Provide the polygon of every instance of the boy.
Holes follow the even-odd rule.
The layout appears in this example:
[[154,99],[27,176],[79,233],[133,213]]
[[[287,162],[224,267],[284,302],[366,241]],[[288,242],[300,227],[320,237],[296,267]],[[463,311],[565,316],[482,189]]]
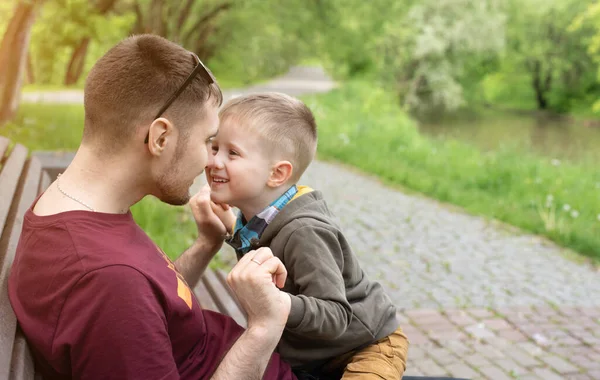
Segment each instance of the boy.
[[[292,306],[285,330],[278,346],[278,352],[299,373],[324,378],[341,376],[345,379],[400,379],[405,369],[408,342],[396,318],[396,309],[379,284],[368,279],[360,267],[358,261],[319,192],[296,184],[315,156],[317,141],[316,125],[312,112],[300,101],[284,94],[268,93],[234,98],[220,110],[220,129],[212,144],[212,154],[206,172],[213,202],[237,207],[240,211],[228,243],[235,249],[238,259],[251,250],[262,246],[270,248],[289,271],[283,291],[289,292]],[[254,264],[261,265],[261,261],[253,260]]]

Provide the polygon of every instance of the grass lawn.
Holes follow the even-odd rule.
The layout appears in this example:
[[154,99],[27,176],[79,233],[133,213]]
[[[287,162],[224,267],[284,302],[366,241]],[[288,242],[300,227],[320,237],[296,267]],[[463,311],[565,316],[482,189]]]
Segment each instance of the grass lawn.
[[[22,104],[17,119],[0,129],[0,135],[5,136],[15,142],[23,144],[32,151],[39,150],[55,150],[76,151],[81,138],[83,125],[83,105],[58,105]],[[166,205],[153,197],[147,197],[132,207],[132,212],[136,221],[148,234],[173,260],[188,247],[192,244],[197,235],[197,228],[190,210],[186,207],[178,207]],[[218,259],[212,261],[211,266],[222,266]]]
[[329,93],[307,96],[303,98],[315,112],[319,128],[318,158],[342,162],[376,175],[388,183],[400,185],[445,202],[461,206],[473,214],[494,218],[548,238],[600,262],[600,172],[592,162],[569,163],[536,156],[516,147],[504,147],[492,152],[484,152],[468,144],[453,140],[434,140],[420,135],[412,120],[394,103],[395,97],[374,87],[369,83],[353,82]]

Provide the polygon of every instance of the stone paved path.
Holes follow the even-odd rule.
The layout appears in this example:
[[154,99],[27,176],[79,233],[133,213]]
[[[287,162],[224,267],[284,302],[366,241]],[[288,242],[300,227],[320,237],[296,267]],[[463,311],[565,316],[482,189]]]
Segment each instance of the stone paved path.
[[[600,272],[590,266],[577,264],[566,257],[564,250],[542,239],[464,213],[454,208],[417,195],[408,195],[383,185],[374,178],[339,165],[316,161],[305,174],[301,183],[322,190],[333,212],[337,215],[367,274],[382,283],[399,309],[399,315],[411,342],[407,374],[444,375],[476,379],[600,379]],[[294,95],[331,89],[334,85],[321,70],[313,68],[294,68],[290,73],[265,84],[241,90],[226,91],[226,98],[249,92],[271,90],[285,92]],[[46,98],[45,101],[80,102],[75,94]],[[40,99],[40,95],[25,94],[30,102]],[[231,252],[223,252],[222,256],[230,258]],[[197,186],[201,185],[205,179],[199,178]]]
[[592,304],[600,305],[600,274],[589,267],[577,264],[564,258],[559,248],[539,238],[515,232],[420,196],[408,195],[384,186],[373,177],[361,175],[337,165],[315,162],[300,181],[323,191],[332,210],[338,217],[368,273],[386,286],[396,304],[404,309],[432,308],[499,307],[535,305],[547,306],[551,305],[588,306]]
[[600,273],[589,266],[577,264],[565,257],[565,251],[541,238],[517,232],[512,229],[464,213],[454,208],[417,195],[407,195],[383,185],[374,178],[338,165],[316,161],[308,170],[300,182],[321,190],[345,231],[368,275],[381,281],[400,310],[399,315],[411,342],[407,375],[444,375],[476,379],[600,379]]

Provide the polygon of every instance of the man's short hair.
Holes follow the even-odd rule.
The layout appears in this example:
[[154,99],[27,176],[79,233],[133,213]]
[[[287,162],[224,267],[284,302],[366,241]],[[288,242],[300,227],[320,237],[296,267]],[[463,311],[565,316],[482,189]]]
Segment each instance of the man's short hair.
[[310,109],[300,100],[282,93],[270,92],[271,93],[254,94],[237,97],[226,103],[220,111],[219,115],[221,122],[231,121],[243,127],[249,128],[257,133],[265,140],[269,150],[277,153],[292,163],[293,167],[292,181],[297,182],[315,156],[317,145],[317,129],[314,116]]
[[[192,53],[180,46],[160,36],[146,34],[128,37],[112,48],[95,63],[86,80],[84,92],[85,121],[83,135],[83,142],[102,142],[103,152],[113,152],[125,145],[136,132],[137,127],[150,125],[159,110],[178,89],[194,69],[197,63]],[[185,140],[189,135],[190,124],[202,116],[206,105],[210,100],[216,107],[222,104],[222,93],[217,83],[210,84],[201,74],[197,76],[162,115],[172,121]]]

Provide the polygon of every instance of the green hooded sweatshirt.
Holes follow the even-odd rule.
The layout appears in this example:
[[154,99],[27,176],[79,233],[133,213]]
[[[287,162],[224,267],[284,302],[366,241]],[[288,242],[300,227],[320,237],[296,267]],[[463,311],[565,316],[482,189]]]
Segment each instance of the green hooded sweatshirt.
[[361,268],[357,259],[319,191],[303,192],[301,196],[296,197],[279,212],[264,231],[258,245],[271,248],[273,254],[283,262],[289,274],[283,290],[292,295],[291,311],[278,348],[280,355],[294,367],[304,366],[338,356],[376,341],[389,335],[399,327],[395,307],[379,283],[369,280]]

